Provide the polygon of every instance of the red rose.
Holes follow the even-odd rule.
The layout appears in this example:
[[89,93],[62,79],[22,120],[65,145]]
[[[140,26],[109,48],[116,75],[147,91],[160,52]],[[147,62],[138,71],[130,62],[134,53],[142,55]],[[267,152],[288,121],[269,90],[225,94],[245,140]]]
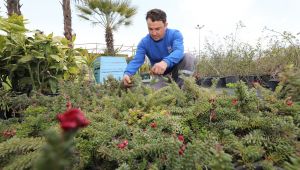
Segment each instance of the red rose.
[[82,127],[86,127],[90,122],[84,117],[84,113],[79,109],[75,108],[72,108],[61,114],[58,114],[57,117],[60,123],[61,128],[65,131],[67,131],[75,129]]
[[182,142],[184,142],[184,136],[182,135],[178,135],[178,140]]
[[150,126],[153,128],[156,128],[157,127],[157,123],[156,122],[152,122],[151,124],[150,122]]

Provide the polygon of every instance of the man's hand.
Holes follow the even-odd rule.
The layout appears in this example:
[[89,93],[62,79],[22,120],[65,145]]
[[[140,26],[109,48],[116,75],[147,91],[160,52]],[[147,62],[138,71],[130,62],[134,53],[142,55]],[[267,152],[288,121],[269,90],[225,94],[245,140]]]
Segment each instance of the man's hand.
[[124,86],[127,87],[131,87],[132,86],[132,82],[130,78],[130,76],[126,75],[124,75],[123,80]]
[[154,65],[151,69],[151,73],[158,75],[160,75],[164,74],[165,70],[166,72],[167,67],[167,63],[165,61],[161,61],[161,62],[154,64]]

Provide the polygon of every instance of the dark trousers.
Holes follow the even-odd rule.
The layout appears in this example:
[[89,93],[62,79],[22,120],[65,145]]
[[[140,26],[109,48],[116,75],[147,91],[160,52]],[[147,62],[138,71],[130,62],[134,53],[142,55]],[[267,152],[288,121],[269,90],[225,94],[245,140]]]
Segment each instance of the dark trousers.
[[189,53],[185,53],[183,58],[180,62],[170,69],[169,69],[163,74],[166,75],[172,75],[172,79],[181,87],[182,83],[183,85],[183,80],[178,76],[181,75],[192,76],[194,72],[196,63],[196,59],[193,55]]

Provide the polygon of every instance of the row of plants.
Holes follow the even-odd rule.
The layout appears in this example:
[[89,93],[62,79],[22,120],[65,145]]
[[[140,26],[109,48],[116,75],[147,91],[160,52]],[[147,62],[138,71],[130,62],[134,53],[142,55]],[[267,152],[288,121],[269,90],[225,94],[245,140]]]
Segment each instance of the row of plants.
[[[193,78],[185,78],[185,85],[180,89],[174,82],[156,91],[144,85],[138,75],[134,80],[134,86],[130,89],[124,89],[117,80],[110,78],[102,85],[94,85],[82,78],[79,82],[65,81],[60,81],[60,94],[52,97],[43,95],[37,92],[30,95],[7,96],[9,109],[15,110],[18,116],[12,116],[8,119],[1,119],[0,128],[0,168],[5,169],[28,169],[32,168],[41,169],[151,169],[296,169],[300,167],[300,144],[299,138],[300,118],[299,114],[300,106],[300,76],[300,70],[290,66],[280,77],[280,87],[274,92],[262,87],[257,83],[254,88],[250,88],[242,82],[233,84],[234,94],[228,95],[225,91],[220,93],[213,88],[203,88],[198,86]],[[86,127],[79,131],[77,130],[81,127]],[[261,92],[257,96],[257,91]]]
[[216,77],[239,76],[268,76],[272,79],[277,79],[280,72],[284,69],[285,65],[292,64],[296,67],[300,67],[299,63],[300,61],[300,48],[299,39],[294,35],[285,31],[282,33],[272,30],[266,28],[266,31],[272,32],[268,36],[263,39],[259,40],[255,46],[237,40],[237,34],[229,36],[225,38],[225,45],[216,47],[216,45],[208,42],[206,44],[206,51],[202,55],[197,64],[197,72],[203,77]]
[[273,92],[279,83],[279,79],[277,78],[273,78],[269,75],[256,76],[254,75],[249,75],[247,76],[237,76],[213,77],[198,77],[196,81],[197,84],[203,87],[210,87],[214,85],[214,83],[217,88],[226,88],[228,84],[235,83],[239,82],[237,81],[242,81],[246,83],[249,87],[253,87],[254,84],[257,83],[264,87],[272,90]]

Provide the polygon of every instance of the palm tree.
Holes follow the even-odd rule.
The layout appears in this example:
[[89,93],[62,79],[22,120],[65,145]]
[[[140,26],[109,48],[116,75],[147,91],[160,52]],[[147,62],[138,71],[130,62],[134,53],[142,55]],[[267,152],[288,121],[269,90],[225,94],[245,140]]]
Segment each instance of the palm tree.
[[62,5],[63,10],[64,26],[64,34],[65,38],[71,41],[72,39],[72,22],[71,9],[70,0],[63,0]]
[[[65,38],[69,40],[72,43],[68,46],[72,47],[73,36],[72,31],[72,21],[71,8],[71,4],[70,0],[63,0],[63,2],[61,3],[63,11],[64,25],[64,34]],[[74,0],[75,3],[83,2],[85,0]]]
[[6,4],[7,12],[8,16],[12,16],[13,14],[22,15],[21,13],[21,9],[20,11],[22,5],[20,5],[20,0],[5,0]]
[[105,52],[109,55],[115,55],[114,45],[113,32],[117,30],[121,25],[123,25],[127,26],[131,24],[131,19],[137,12],[137,8],[133,7],[130,6],[130,0],[85,0],[86,2],[85,6],[77,6],[78,9],[81,14],[79,15],[80,17],[89,21],[93,24],[99,24],[105,31],[105,38],[107,51]]

